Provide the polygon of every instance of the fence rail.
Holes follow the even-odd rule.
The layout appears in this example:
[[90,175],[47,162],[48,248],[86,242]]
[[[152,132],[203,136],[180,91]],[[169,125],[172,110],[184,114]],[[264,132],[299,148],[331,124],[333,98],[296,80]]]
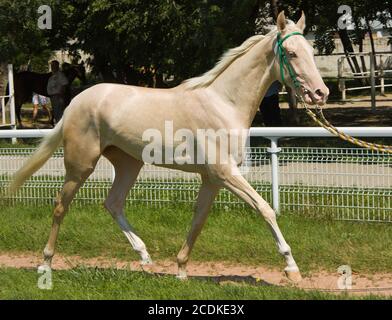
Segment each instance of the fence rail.
[[[390,80],[392,71],[392,52],[375,53],[367,52],[356,52],[343,56],[338,59],[338,73],[339,89],[342,94],[342,100],[347,102],[346,95],[347,91],[353,91],[366,89],[370,89],[371,105],[374,111],[376,108],[376,89],[380,87],[380,94],[385,96],[385,88],[392,87],[392,83],[385,83],[385,80]],[[361,86],[346,88],[346,80],[352,80],[354,79],[360,79],[365,81]],[[364,70],[357,72],[353,72],[354,66],[352,59],[355,59],[360,58],[361,68]],[[375,85],[377,80],[379,80],[379,85]],[[366,85],[366,79],[369,83]],[[351,99],[349,100],[353,101],[355,100]]]
[[[251,128],[250,135],[270,139],[271,147],[247,147],[247,167],[244,176],[267,201],[271,203],[276,211],[284,213],[289,212],[311,215],[329,216],[338,219],[364,221],[379,221],[392,222],[392,157],[387,154],[359,148],[305,147],[279,147],[279,139],[286,137],[333,137],[330,133],[321,128]],[[158,205],[170,202],[191,202],[195,200],[200,181],[196,174],[147,165],[142,169],[137,183],[128,197],[128,203],[140,202]],[[14,203],[51,203],[61,187],[64,173],[63,162],[63,152],[60,148],[54,155],[28,182],[17,195],[7,201]],[[105,198],[113,177],[113,170],[108,160],[101,158],[95,171],[75,198],[77,203],[96,202],[101,203]],[[10,180],[12,173],[16,171],[35,149],[29,148],[0,148],[0,185],[5,186]],[[392,128],[338,128],[348,134],[363,137],[392,137]],[[0,130],[0,138],[29,138],[45,136],[51,130]],[[224,189],[217,198],[217,206],[237,206],[243,204]]]
[[[16,129],[15,103],[14,84],[13,67],[10,63],[8,66],[8,95],[0,95],[0,126],[7,126]],[[5,99],[7,98],[9,101],[9,107],[6,106]]]

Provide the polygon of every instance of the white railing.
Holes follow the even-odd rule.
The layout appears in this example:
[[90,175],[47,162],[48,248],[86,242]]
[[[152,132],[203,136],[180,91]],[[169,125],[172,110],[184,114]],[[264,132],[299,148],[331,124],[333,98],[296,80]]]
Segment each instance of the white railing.
[[[375,221],[392,221],[392,157],[387,154],[359,148],[315,147],[279,147],[279,140],[286,137],[329,138],[334,136],[324,129],[316,127],[294,128],[251,128],[250,133],[251,137],[263,137],[270,140],[270,147],[248,148],[245,175],[248,181],[269,201],[277,212],[285,212],[290,211],[299,212],[329,214],[336,218],[343,219]],[[130,200],[137,200],[149,203],[160,203],[174,200],[186,202],[194,201],[199,181],[197,175],[146,165],[142,171],[135,187],[131,193]],[[64,171],[62,163],[62,149],[34,176],[28,185],[25,194],[18,196],[20,201],[39,199],[46,199],[45,190],[52,188],[60,188]],[[113,169],[108,161],[101,159],[95,171],[80,194],[79,200],[102,201],[113,178]],[[18,169],[34,149],[12,148],[0,148],[0,183],[8,183],[11,173]],[[351,127],[338,128],[347,134],[358,137],[392,137],[392,128],[386,127],[369,128]],[[42,138],[52,130],[0,130],[0,138]],[[220,204],[237,204],[239,203],[226,192],[222,192],[217,199]]]
[[[11,129],[16,129],[16,122],[15,105],[14,82],[13,71],[13,67],[10,63],[8,66],[8,95],[3,95],[2,91],[0,94],[0,115],[1,117],[0,126],[5,126],[13,128]],[[5,99],[8,98],[9,102],[9,107],[6,106]],[[13,138],[13,144],[17,141]]]
[[[386,79],[390,79],[392,71],[391,66],[392,52],[375,53],[367,52],[357,52],[355,53],[351,53],[338,59],[338,73],[339,89],[342,94],[342,100],[347,102],[346,95],[347,91],[353,91],[366,89],[370,89],[371,105],[374,111],[376,108],[376,89],[380,87],[380,94],[385,96],[385,88],[392,87],[392,83],[385,83]],[[348,65],[348,58],[360,59],[359,64],[362,68],[366,68],[370,71],[352,72]],[[346,88],[346,80],[352,80],[354,79],[365,79],[369,80],[369,85]],[[380,80],[380,84],[376,86],[376,80]],[[350,99],[350,101],[363,101],[356,99]],[[377,68],[376,70],[375,62],[378,58]],[[383,59],[387,56],[386,60]],[[364,62],[364,67],[362,64]]]

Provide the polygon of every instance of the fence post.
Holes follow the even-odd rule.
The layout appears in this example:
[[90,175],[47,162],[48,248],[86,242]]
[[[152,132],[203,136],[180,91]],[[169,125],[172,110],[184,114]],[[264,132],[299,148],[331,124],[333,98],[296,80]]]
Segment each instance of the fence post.
[[267,148],[267,152],[271,154],[271,178],[272,182],[271,186],[272,190],[272,206],[274,210],[277,214],[279,214],[280,206],[279,183],[279,169],[278,154],[281,150],[282,149],[278,147],[278,142],[279,138],[277,137],[273,137],[269,138],[271,142],[271,147]]
[[381,54],[380,57],[380,65],[379,63],[380,68],[379,72],[380,80],[380,88],[381,86],[380,92],[382,96],[385,96],[385,84],[384,75],[383,58]]
[[342,57],[338,59],[338,73],[339,85],[339,89],[342,93],[342,100],[346,100],[346,94],[345,79],[343,78],[344,68],[343,70],[344,64],[343,65],[344,59],[344,57]]
[[371,107],[373,112],[376,111],[376,97],[375,78],[375,72],[374,57],[373,53],[371,53],[369,54],[370,62],[370,69],[371,95]]
[[[10,104],[10,116],[11,128],[16,131],[16,125],[15,106],[15,97],[14,86],[13,69],[13,65],[9,63],[8,68],[8,76],[9,88]],[[16,138],[12,138],[12,144],[16,144],[17,140]]]

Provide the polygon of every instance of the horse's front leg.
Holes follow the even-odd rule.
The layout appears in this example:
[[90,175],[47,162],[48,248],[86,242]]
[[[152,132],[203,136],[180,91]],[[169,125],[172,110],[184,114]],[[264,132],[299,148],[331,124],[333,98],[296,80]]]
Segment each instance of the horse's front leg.
[[299,282],[302,278],[298,267],[292,255],[290,246],[288,245],[283,236],[277,223],[275,211],[270,206],[253,188],[240,173],[239,169],[237,167],[233,167],[229,170],[228,168],[221,170],[219,175],[223,185],[233,193],[242,199],[254,209],[262,215],[270,228],[277,245],[280,254],[284,256],[287,264],[286,268],[284,269],[286,274],[289,279],[295,282]]

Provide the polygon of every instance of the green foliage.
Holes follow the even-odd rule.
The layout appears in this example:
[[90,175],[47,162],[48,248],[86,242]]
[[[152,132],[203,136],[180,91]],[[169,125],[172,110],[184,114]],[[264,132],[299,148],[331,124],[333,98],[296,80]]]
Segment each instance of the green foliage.
[[315,45],[319,52],[329,54],[334,50],[334,45],[332,40],[338,30],[338,20],[343,14],[338,12],[339,6],[346,5],[351,8],[352,20],[355,27],[355,31],[349,34],[351,40],[354,44],[358,44],[359,40],[363,38],[367,27],[366,22],[371,22],[377,19],[385,24],[390,17],[392,6],[392,1],[388,0],[366,0],[362,1],[354,0],[348,0],[343,2],[339,0],[322,1],[296,0],[290,0],[283,2],[279,2],[279,11],[284,9],[288,17],[300,17],[300,10],[304,10],[306,17],[307,30],[314,30],[316,38]]
[[[46,30],[39,29],[37,25],[37,20],[40,15],[37,11],[38,7],[42,4],[41,1],[35,0],[22,1],[0,0],[0,63],[13,63],[16,68],[29,62],[37,70],[47,69],[47,61],[50,57],[52,53],[50,42],[51,33]],[[55,1],[47,1],[48,5]]]
[[327,26],[328,25],[320,25],[315,31],[315,39],[314,46],[319,52],[320,53],[331,54],[335,49],[334,36],[334,32],[331,31]]
[[[254,33],[254,22],[251,18],[252,11],[257,1],[209,1],[205,0],[189,1],[184,0],[172,1],[150,0],[152,1],[124,0],[114,2],[107,0],[93,0],[83,5],[77,4],[77,18],[75,36],[77,40],[72,46],[72,50],[80,49],[91,55],[89,61],[97,73],[101,73],[108,79],[113,71],[115,80],[122,81],[134,69],[153,66],[161,73],[173,74],[179,80],[204,72],[213,65],[225,49],[240,44],[245,38]],[[71,6],[74,1],[67,1]]]
[[[186,78],[197,75],[210,69],[225,50],[238,45],[256,31],[256,17],[270,16],[270,3],[277,1],[258,0],[175,0],[120,0],[116,1],[104,0],[65,0],[61,1],[49,0],[44,3],[52,7],[53,21],[53,30],[40,30],[37,26],[38,13],[37,9],[42,3],[37,0],[18,1],[0,0],[0,62],[10,62],[18,66],[30,61],[34,68],[41,70],[46,69],[47,61],[54,50],[62,49],[70,51],[78,60],[82,49],[88,55],[87,62],[92,68],[94,73],[107,81],[124,82],[133,83],[138,69],[153,67],[158,74],[174,75],[177,83]],[[304,9],[307,19],[307,30],[314,30],[316,35],[315,45],[321,53],[331,53],[334,48],[333,38],[337,30],[338,8],[342,3],[337,0],[327,1],[289,0],[284,2],[278,1],[278,11],[285,10],[287,17],[297,20]],[[359,44],[366,30],[363,23],[377,19],[385,23],[391,11],[391,1],[380,0],[364,1],[348,0],[343,3],[351,7],[357,31],[349,36],[354,44]]]
[[52,0],[45,3],[51,6],[53,15],[53,30],[40,30],[37,26],[38,8],[42,3],[37,0],[20,1],[0,0],[0,43],[1,61],[14,63],[17,67],[30,61],[41,70],[43,60],[45,65],[53,50],[61,49],[68,50],[80,59],[80,49],[89,55],[87,62],[92,66],[95,73],[102,75],[105,80],[123,82],[132,78],[133,72],[140,68],[153,66],[160,74],[164,73],[174,75],[178,81],[205,71],[210,68],[227,48],[238,45],[246,38],[254,33],[255,25],[254,17],[262,1],[256,0],[236,1],[210,0],[168,0],[164,1],[158,0],[143,1],[139,0],[120,0],[115,2],[107,0],[77,1],[71,0],[58,1]]

